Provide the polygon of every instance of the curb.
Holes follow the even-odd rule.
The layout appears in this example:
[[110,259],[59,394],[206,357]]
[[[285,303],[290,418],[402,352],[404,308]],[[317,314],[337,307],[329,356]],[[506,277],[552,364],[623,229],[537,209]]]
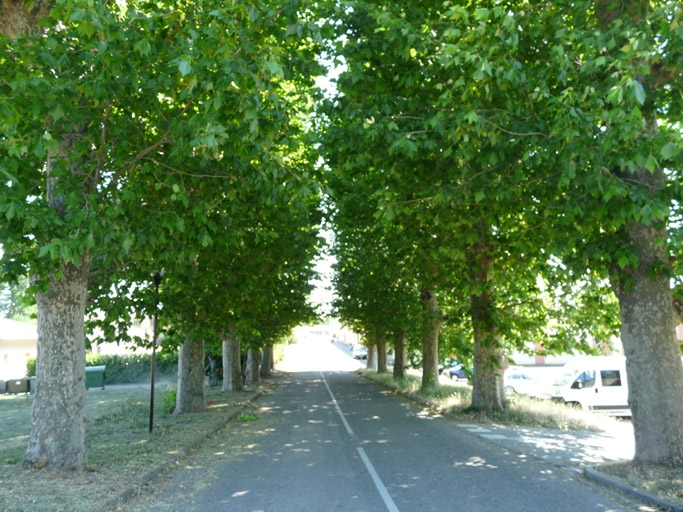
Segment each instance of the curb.
[[583,471],[584,476],[606,486],[614,488],[624,493],[632,496],[643,502],[653,505],[665,510],[673,512],[683,512],[683,506],[676,505],[668,502],[656,496],[623,483],[600,472],[591,467],[585,467]]
[[254,402],[270,391],[271,387],[260,389],[247,399],[240,405],[227,417],[225,421],[214,427],[197,438],[189,445],[184,448],[181,452],[169,459],[164,463],[143,475],[138,484],[130,487],[124,491],[118,496],[106,502],[103,506],[99,508],[99,512],[106,512],[114,510],[121,510],[118,508],[135,495],[139,489],[148,485],[156,478],[172,467],[174,467],[191,452],[215,434],[224,428]]

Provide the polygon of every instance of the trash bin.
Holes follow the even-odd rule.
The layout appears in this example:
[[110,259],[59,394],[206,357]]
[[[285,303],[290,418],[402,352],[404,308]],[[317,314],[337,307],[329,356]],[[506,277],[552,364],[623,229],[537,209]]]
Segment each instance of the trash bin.
[[22,379],[18,379],[10,380],[6,382],[7,389],[7,393],[14,394],[25,393],[29,393],[30,389],[29,381],[26,377]]
[[101,389],[105,389],[104,384],[105,366],[93,366],[85,368],[86,372],[86,389],[100,387]]

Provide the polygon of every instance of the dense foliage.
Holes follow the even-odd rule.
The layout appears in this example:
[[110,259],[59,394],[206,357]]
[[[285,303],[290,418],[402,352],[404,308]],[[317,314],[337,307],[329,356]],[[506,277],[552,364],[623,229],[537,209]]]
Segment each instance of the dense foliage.
[[[93,366],[105,366],[104,384],[118,384],[139,383],[150,380],[151,354],[104,355],[100,354],[91,354],[86,357],[86,367]],[[175,377],[177,370],[177,350],[167,351],[163,350],[156,353],[155,374],[161,378]],[[27,376],[31,377],[36,375],[36,358],[30,358],[27,363]]]

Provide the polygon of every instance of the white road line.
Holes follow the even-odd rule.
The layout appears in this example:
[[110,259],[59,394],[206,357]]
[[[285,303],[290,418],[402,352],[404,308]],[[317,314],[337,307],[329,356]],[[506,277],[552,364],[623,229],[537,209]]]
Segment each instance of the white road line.
[[329,393],[344,426],[349,434],[353,436],[353,432],[342,411],[324,376],[322,372],[320,374],[323,381]]
[[362,447],[357,447],[358,451],[370,474],[376,487],[380,494],[389,512],[399,512],[399,510],[393,501],[386,488],[374,468],[371,462],[364,451]]
[[[373,481],[389,512],[400,512],[373,466],[371,462],[362,447],[358,447],[357,449]],[[321,377],[325,385],[339,415],[349,435],[354,435],[352,430],[343,413],[322,372],[320,372]]]

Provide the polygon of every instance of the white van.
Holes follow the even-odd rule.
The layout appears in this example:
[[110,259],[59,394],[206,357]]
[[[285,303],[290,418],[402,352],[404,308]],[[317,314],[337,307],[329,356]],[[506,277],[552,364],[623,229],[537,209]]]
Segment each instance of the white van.
[[625,360],[624,356],[587,356],[574,358],[563,367],[562,378],[555,383],[555,400],[581,406],[584,410],[618,416],[631,416],[631,412],[628,402],[628,387],[626,375]]

